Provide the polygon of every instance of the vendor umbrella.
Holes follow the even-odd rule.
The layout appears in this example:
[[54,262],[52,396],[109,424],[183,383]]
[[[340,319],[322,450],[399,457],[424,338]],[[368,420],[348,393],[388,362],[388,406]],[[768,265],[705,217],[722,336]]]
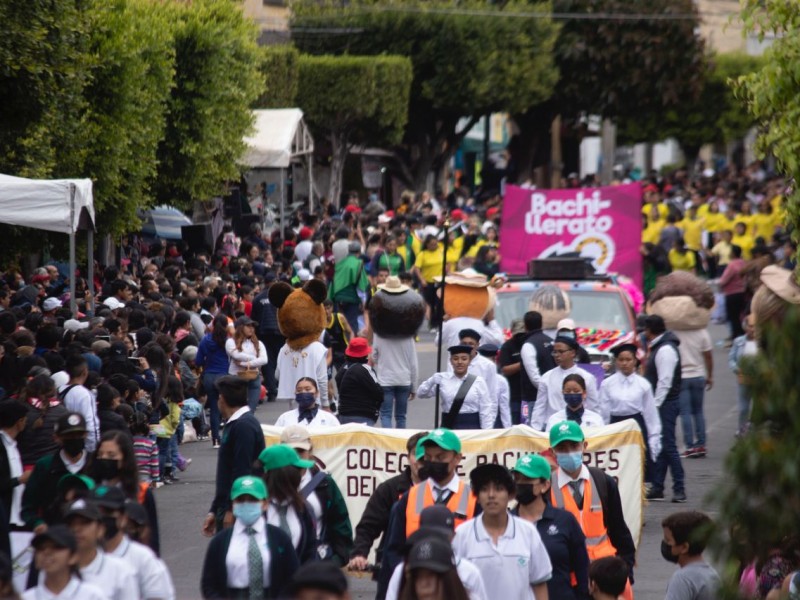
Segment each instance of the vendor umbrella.
[[158,238],[172,240],[177,240],[182,239],[182,226],[187,225],[191,225],[192,221],[182,211],[170,206],[162,205],[142,212],[141,216],[143,221],[142,232],[142,236],[150,238]]

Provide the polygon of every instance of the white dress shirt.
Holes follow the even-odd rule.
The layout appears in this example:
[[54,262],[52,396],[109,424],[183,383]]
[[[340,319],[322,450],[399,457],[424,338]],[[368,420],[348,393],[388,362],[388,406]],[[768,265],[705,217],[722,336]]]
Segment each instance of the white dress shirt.
[[[539,371],[537,359],[537,350],[533,343],[526,342],[521,345],[520,355],[521,365],[533,385],[538,388],[541,378],[543,374]],[[524,397],[522,401],[526,400]]]
[[141,598],[147,600],[155,599],[164,600],[173,600],[175,596],[174,586],[169,572],[164,562],[159,559],[149,547],[137,542],[130,540],[127,536],[123,536],[122,542],[109,554],[125,561],[134,569],[139,588]]
[[508,381],[505,376],[498,374],[496,378],[496,395],[498,403],[498,409],[502,427],[507,428],[513,426],[510,410],[510,389]]
[[303,377],[309,377],[316,380],[320,395],[320,404],[324,407],[329,405],[328,393],[327,358],[328,350],[321,342],[313,342],[299,351],[294,351],[286,344],[280,349],[276,365],[276,376],[278,380],[278,400],[294,400],[297,381]]
[[239,371],[249,368],[259,368],[268,363],[268,356],[264,344],[258,340],[258,354],[256,348],[252,341],[248,339],[243,340],[241,350],[237,349],[234,338],[228,338],[225,344],[225,350],[231,360],[229,362],[229,375],[238,375]]
[[[497,413],[497,399],[491,395],[483,377],[477,376],[465,397],[460,413],[465,414],[476,413],[480,415],[480,424],[482,429],[492,429]],[[457,377],[454,373],[440,372],[435,374],[420,385],[416,394],[420,398],[430,398],[435,396],[436,385],[440,385],[441,412],[446,413],[450,410],[457,393],[464,379]]]
[[[4,446],[7,454],[10,473],[11,478],[19,478],[23,473],[23,468],[21,458],[16,441],[4,431],[0,431],[0,437]],[[10,524],[23,526],[24,522],[21,518],[20,514],[22,497],[25,485],[19,482],[12,490],[11,502],[9,518]]]
[[[245,532],[246,526],[237,519],[234,523],[231,539],[226,557],[227,587],[240,589],[249,587],[249,570],[248,563],[249,535]],[[266,523],[263,517],[258,519],[252,526],[255,531],[255,539],[261,553],[262,561],[262,567],[264,587],[268,588],[270,584],[269,572],[271,557],[267,543],[266,530]]]
[[594,375],[573,364],[568,370],[557,366],[546,373],[541,377],[538,387],[537,398],[531,415],[530,424],[535,430],[542,431],[551,416],[566,407],[562,391],[563,381],[566,376],[572,374],[577,374],[582,376],[586,384],[586,398],[584,402],[585,407],[601,415],[605,421],[606,417],[599,403],[596,379]]
[[98,548],[96,558],[88,565],[79,571],[83,581],[94,585],[105,592],[109,600],[136,600],[140,598],[138,585],[133,568],[124,560],[106,553]]
[[[584,494],[584,489],[585,487],[584,482],[590,480],[591,476],[586,464],[583,464],[579,473],[575,479],[572,479],[564,470],[559,467],[557,470],[557,484],[559,489],[561,489],[565,486],[574,481],[580,481],[579,489],[582,495]],[[572,493],[572,489],[568,488],[566,493]]]
[[249,406],[245,405],[236,410],[226,421],[226,423],[230,423],[236,420],[246,413],[250,411]]
[[108,600],[109,597],[100,589],[95,585],[80,580],[77,576],[73,575],[67,585],[60,593],[56,594],[50,591],[44,584],[44,577],[40,576],[38,585],[29,589],[22,593],[22,600]]
[[[601,415],[584,407],[584,411],[582,416],[580,425],[582,429],[594,427],[601,427],[605,425],[605,423]],[[547,424],[545,428],[545,432],[549,432],[555,424],[568,420],[567,415],[568,407],[555,413],[549,417]]]
[[[657,382],[654,397],[656,407],[660,407],[664,402],[673,382],[675,368],[679,360],[679,353],[674,347],[668,344],[665,344],[656,350],[655,363],[657,374]],[[663,334],[650,341],[650,347],[656,344],[660,341],[664,334]]]
[[657,458],[661,450],[661,431],[662,427],[659,414],[655,404],[652,387],[645,378],[635,373],[627,376],[618,371],[605,379],[600,390],[600,403],[606,407],[612,417],[617,417],[641,414],[647,428],[647,441],[653,459]]
[[453,495],[458,493],[461,481],[455,472],[448,483],[441,485],[430,478],[426,480],[434,499],[439,498],[441,490],[446,490],[450,492],[450,496],[448,498]]
[[319,408],[316,414],[310,423],[307,420],[299,421],[300,410],[296,408],[280,414],[275,424],[278,427],[285,427],[300,424],[306,427],[312,428],[317,427],[332,427],[341,424],[335,415]]
[[[483,344],[494,344],[498,346],[502,345],[505,341],[505,336],[502,329],[496,320],[492,320],[487,326],[482,319],[471,317],[460,316],[451,318],[444,322],[442,329],[442,336],[443,342],[442,346],[444,350],[460,343],[459,332],[465,329],[472,329],[478,333],[481,337],[480,342]],[[438,332],[433,343],[438,343]]]
[[[292,541],[293,546],[297,551],[302,537],[302,525],[299,517],[296,512],[294,506],[289,504],[286,514],[286,519],[289,526],[290,532],[289,536]],[[271,499],[267,515],[267,523],[276,527],[280,528],[280,523],[279,506],[285,506],[289,502],[277,503]]]

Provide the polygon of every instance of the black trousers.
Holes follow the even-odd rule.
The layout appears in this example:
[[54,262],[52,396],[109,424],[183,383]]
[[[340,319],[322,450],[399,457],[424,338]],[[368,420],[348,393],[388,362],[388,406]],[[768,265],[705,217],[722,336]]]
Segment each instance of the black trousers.
[[725,295],[726,315],[730,325],[732,339],[744,335],[744,331],[742,327],[742,317],[745,307],[745,293],[737,293],[735,294]]
[[265,333],[259,335],[259,339],[263,342],[267,351],[268,360],[267,364],[262,367],[262,374],[264,379],[267,392],[267,401],[274,401],[277,397],[277,381],[275,374],[279,353],[285,342],[285,338],[279,333]]

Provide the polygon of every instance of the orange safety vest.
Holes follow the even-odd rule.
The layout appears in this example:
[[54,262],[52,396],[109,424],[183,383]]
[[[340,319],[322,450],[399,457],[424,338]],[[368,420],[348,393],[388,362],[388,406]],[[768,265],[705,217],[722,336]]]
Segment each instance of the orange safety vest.
[[589,480],[584,480],[583,509],[578,509],[568,484],[562,488],[558,488],[558,479],[556,471],[553,475],[551,482],[551,498],[553,506],[564,509],[573,514],[580,524],[586,538],[587,551],[591,562],[599,558],[616,555],[616,550],[608,537],[603,517],[603,510],[600,496],[595,493],[593,479],[591,474]]
[[[409,488],[408,502],[406,510],[406,538],[419,529],[421,512],[426,508],[435,504],[431,489],[426,480]],[[451,495],[446,504],[447,508],[453,513],[455,526],[457,528],[467,520],[473,518],[475,514],[476,498],[471,492],[470,486],[460,480],[458,492]]]

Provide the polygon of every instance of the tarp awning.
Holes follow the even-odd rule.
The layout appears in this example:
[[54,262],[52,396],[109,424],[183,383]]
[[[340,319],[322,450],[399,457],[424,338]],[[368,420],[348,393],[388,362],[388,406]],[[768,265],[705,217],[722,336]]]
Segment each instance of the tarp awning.
[[[16,177],[0,174],[0,223],[10,224],[63,233],[74,233],[79,229],[94,228],[95,213],[93,205],[92,182],[88,179],[36,180]],[[72,192],[74,188],[74,205],[72,201]]]
[[191,225],[192,221],[186,215],[176,208],[170,206],[162,205],[143,212],[142,216],[143,220],[142,230],[142,234],[148,237],[174,240],[178,240],[182,239],[182,226],[187,225]]
[[244,138],[247,149],[241,163],[251,168],[288,168],[293,158],[312,153],[314,148],[313,140],[303,119],[303,114],[300,109],[290,108],[288,109],[254,110],[254,129],[252,135]]

